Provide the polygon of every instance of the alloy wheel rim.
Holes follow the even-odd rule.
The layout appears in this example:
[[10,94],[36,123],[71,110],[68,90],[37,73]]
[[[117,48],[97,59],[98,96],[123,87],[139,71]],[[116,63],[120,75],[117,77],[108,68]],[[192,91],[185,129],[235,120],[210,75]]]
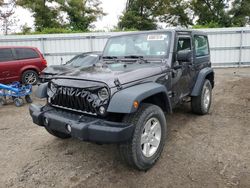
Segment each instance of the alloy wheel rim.
[[208,109],[210,102],[210,91],[208,87],[205,87],[204,96],[204,106],[207,110]]
[[25,82],[28,84],[34,84],[36,81],[36,77],[34,73],[29,73],[25,75]]
[[146,123],[143,129],[143,131],[141,137],[141,149],[144,156],[148,158],[153,156],[155,154],[159,147],[161,140],[161,134],[162,136],[161,130],[161,126],[159,120],[156,118],[150,118]]

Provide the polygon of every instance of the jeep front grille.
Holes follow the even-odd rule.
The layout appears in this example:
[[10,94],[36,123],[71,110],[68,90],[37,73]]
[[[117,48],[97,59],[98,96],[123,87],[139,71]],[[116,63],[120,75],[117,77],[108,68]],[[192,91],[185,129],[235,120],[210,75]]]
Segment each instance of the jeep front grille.
[[49,102],[54,106],[57,107],[76,111],[81,112],[95,114],[97,113],[100,106],[105,106],[108,104],[108,100],[104,101],[101,101],[98,96],[98,90],[101,88],[88,90],[88,89],[75,88],[62,86],[57,86],[56,90],[54,94],[54,95],[49,98]]

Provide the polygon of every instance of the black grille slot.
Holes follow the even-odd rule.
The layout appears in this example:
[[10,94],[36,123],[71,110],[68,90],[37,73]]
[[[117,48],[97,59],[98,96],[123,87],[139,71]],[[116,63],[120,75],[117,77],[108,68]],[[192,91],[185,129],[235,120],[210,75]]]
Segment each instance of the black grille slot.
[[93,102],[95,102],[95,100],[99,100],[99,98],[97,96],[96,92],[91,92],[84,89],[59,86],[56,91],[56,92],[52,98],[51,96],[51,104],[59,107],[76,110],[79,111],[91,113],[96,113],[96,109],[93,106]]

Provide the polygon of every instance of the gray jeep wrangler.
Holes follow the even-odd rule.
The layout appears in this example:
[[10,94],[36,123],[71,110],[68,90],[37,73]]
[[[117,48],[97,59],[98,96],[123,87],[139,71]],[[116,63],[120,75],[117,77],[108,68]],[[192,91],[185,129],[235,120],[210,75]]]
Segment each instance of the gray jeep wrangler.
[[167,131],[166,114],[171,114],[174,107],[182,103],[191,102],[192,111],[197,114],[203,115],[209,112],[214,84],[214,72],[211,67],[209,46],[206,33],[198,31],[173,29],[167,30],[140,32],[135,32],[109,38],[99,62],[92,66],[66,72],[54,77],[50,82],[40,85],[37,91],[38,98],[47,98],[47,104],[44,106],[31,104],[29,111],[34,123],[45,128],[50,134],[63,139],[73,137],[85,141],[89,141],[97,143],[117,143],[122,157],[127,164],[140,170],[146,170],[152,167],[159,158],[164,146]]

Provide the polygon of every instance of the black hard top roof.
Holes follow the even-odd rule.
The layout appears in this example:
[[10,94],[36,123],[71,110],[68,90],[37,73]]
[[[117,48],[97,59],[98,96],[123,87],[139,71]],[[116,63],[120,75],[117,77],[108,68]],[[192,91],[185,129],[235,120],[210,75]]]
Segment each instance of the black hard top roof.
[[175,28],[171,28],[169,29],[165,29],[155,30],[143,31],[129,32],[121,34],[116,35],[111,37],[111,38],[114,37],[129,35],[141,34],[146,33],[155,33],[170,32],[187,34],[188,33],[198,34],[207,35],[206,32],[199,30],[189,29]]

